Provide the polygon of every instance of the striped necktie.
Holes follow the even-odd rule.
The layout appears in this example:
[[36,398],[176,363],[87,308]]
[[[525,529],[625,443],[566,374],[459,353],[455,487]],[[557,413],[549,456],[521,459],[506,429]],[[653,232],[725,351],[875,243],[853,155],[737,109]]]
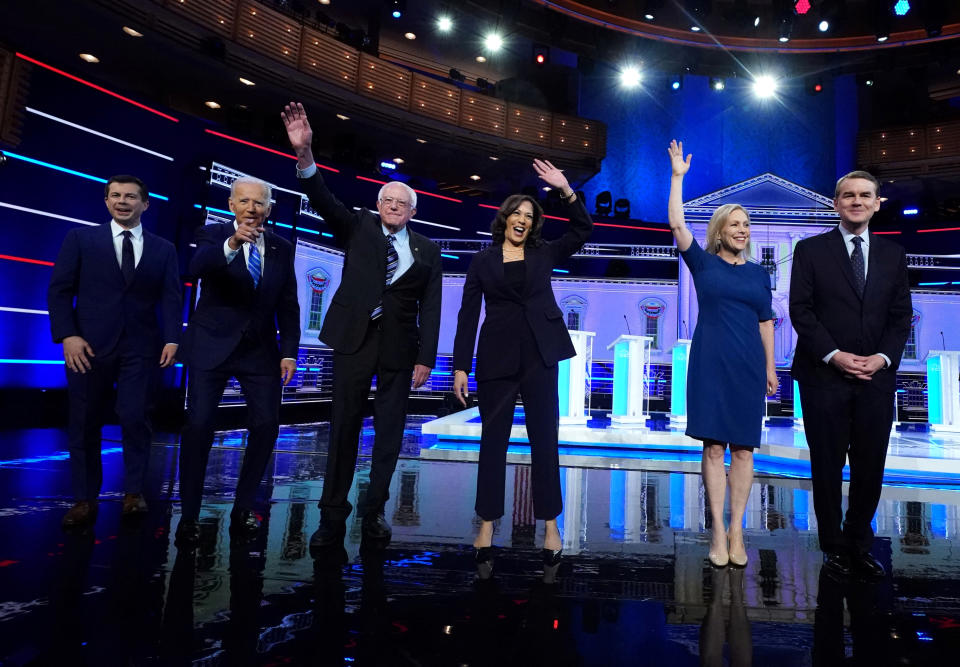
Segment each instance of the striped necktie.
[[[399,263],[399,257],[394,244],[396,239],[395,235],[387,234],[387,241],[385,287],[390,285]],[[371,314],[371,320],[375,320],[382,316],[382,298],[379,304],[375,307]]]
[[257,287],[261,277],[262,267],[260,254],[255,243],[249,243],[249,249],[248,270],[253,280],[254,286]]
[[862,249],[863,238],[859,236],[853,236],[852,240],[854,244],[854,248],[850,256],[856,285],[858,291],[858,295],[862,296],[864,292],[865,282],[865,266],[864,255]]

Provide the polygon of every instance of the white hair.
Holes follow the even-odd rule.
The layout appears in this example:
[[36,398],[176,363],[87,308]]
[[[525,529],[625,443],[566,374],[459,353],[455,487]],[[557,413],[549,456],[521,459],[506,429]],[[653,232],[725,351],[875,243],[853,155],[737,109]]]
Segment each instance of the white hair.
[[263,190],[267,207],[272,203],[272,188],[270,184],[262,180],[252,176],[245,175],[235,179],[231,185],[230,194],[231,200],[235,197],[237,186],[247,184],[260,186]]
[[401,186],[406,192],[410,200],[410,209],[416,209],[417,203],[417,193],[409,186],[407,184],[400,181],[390,181],[382,186],[378,193],[377,202],[382,200],[385,189],[390,186],[395,185]]

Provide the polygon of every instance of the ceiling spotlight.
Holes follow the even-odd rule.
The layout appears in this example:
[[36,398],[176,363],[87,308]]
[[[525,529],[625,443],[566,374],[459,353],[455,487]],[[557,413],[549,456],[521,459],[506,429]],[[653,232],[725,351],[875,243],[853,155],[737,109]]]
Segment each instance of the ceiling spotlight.
[[487,59],[486,58],[486,57],[482,55],[478,55],[475,59],[477,63],[485,63]]
[[761,75],[754,80],[753,85],[754,94],[759,98],[764,99],[769,98],[775,95],[778,87],[778,81],[769,75]]
[[826,32],[829,30],[830,26],[830,22],[824,19],[819,22],[818,27],[819,31],[822,32]]
[[247,86],[252,86],[257,85],[252,81],[248,79],[241,77],[240,76],[239,80],[241,83]]
[[391,8],[391,16],[396,19],[402,18],[401,17],[406,8],[406,0],[390,0],[389,5]]
[[319,0],[319,3],[322,5],[329,5],[331,1],[332,0]]
[[878,43],[882,43],[886,42],[889,38],[889,34],[878,34],[877,37],[877,41]]
[[811,5],[810,0],[796,0],[794,3],[794,9],[797,15],[804,15],[811,10]]
[[437,19],[436,23],[438,31],[445,33],[451,31],[453,26],[453,22],[451,18],[446,16],[442,16]]
[[427,140],[420,138],[418,138],[417,137],[416,142],[422,144],[426,144],[427,142]]
[[98,63],[100,62],[99,58],[92,54],[86,53],[80,53],[79,56],[81,59],[88,63]]
[[757,17],[756,15],[753,21],[753,24],[755,28],[759,26],[760,24],[760,16],[758,15]]
[[710,87],[715,91],[721,91],[725,89],[725,81],[723,78],[715,77],[710,77]]
[[690,30],[694,32],[698,32],[702,29],[698,26],[696,25],[692,25],[694,26],[691,26]]
[[910,11],[911,7],[909,0],[897,0],[894,6],[894,11],[897,16],[904,16]]
[[642,73],[636,66],[626,66],[620,72],[620,83],[623,88],[634,88],[639,86],[642,80]]
[[498,161],[500,158],[497,156],[489,156],[489,159],[494,161]]
[[212,100],[209,100],[204,102],[205,106],[206,106],[211,109],[220,109],[221,105],[217,102]]
[[787,14],[782,16],[778,25],[778,38],[781,43],[788,42],[792,34],[793,22],[793,14]]
[[350,119],[350,117],[343,114],[337,113],[335,118],[341,119],[339,120],[345,121]]
[[395,164],[400,165],[404,164],[405,160],[403,158],[399,157],[394,157],[392,160]]
[[416,38],[416,34],[412,32],[406,32],[404,35],[405,38],[409,40],[415,40]]
[[478,181],[482,178],[479,175],[475,174],[474,174],[469,177],[469,178],[474,181]]
[[142,37],[144,34],[128,26],[123,26],[122,30],[128,35],[132,37]]
[[484,45],[488,52],[494,53],[500,50],[503,45],[503,37],[496,33],[489,33],[484,39]]
[[645,15],[644,13],[644,18],[649,21],[651,21],[655,20],[655,19],[654,15],[650,13],[646,13]]
[[865,83],[866,86],[872,87],[874,84],[874,80],[872,79],[866,79],[864,83]]
[[670,78],[669,85],[670,89],[675,91],[680,90],[683,86],[683,75],[676,75]]

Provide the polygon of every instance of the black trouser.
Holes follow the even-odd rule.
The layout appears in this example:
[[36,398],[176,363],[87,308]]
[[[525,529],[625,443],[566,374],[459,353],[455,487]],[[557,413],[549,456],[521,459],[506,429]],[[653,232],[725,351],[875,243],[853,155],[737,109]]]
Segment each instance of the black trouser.
[[234,507],[239,510],[252,509],[258,487],[262,480],[279,432],[279,411],[282,388],[279,363],[261,346],[245,346],[242,342],[240,347],[215,369],[206,370],[189,368],[187,408],[187,422],[181,439],[180,454],[180,489],[183,519],[196,520],[199,515],[207,463],[214,436],[216,411],[229,377],[236,377],[241,386],[247,406],[248,439],[237,486]]
[[538,519],[552,520],[563,510],[559,474],[558,435],[559,406],[558,395],[558,365],[545,366],[531,335],[524,341],[521,368],[515,375],[478,382],[477,395],[482,427],[477,483],[476,512],[485,522],[494,520],[504,515],[505,474],[507,447],[513,423],[514,407],[518,394],[522,397],[526,427],[531,453],[534,516]]
[[375,435],[371,462],[370,481],[364,506],[360,511],[364,515],[382,512],[389,497],[389,488],[401,447],[412,376],[412,368],[399,370],[383,368],[380,358],[382,332],[376,322],[371,322],[361,346],[352,354],[333,353],[333,390],[329,449],[323,489],[319,505],[325,520],[344,521],[353,509],[348,497],[354,479],[359,443],[359,437],[373,376],[377,375],[377,387],[374,402],[374,421]]
[[147,357],[126,351],[123,340],[115,349],[107,355],[90,357],[91,369],[82,374],[66,369],[69,406],[68,436],[73,493],[76,500],[96,500],[100,493],[102,482],[101,448],[104,404],[115,383],[117,390],[115,408],[121,427],[124,469],[124,493],[141,494],[147,470],[152,433],[147,414],[153,382],[158,368],[159,354],[155,357]]
[[[874,536],[871,524],[880,498],[885,460],[893,417],[893,392],[886,390],[878,390],[872,381],[850,381],[839,385],[823,386],[799,385],[806,439],[810,450],[813,495],[821,549],[825,552],[841,552],[851,550],[862,553],[869,551]],[[844,518],[842,510],[842,469],[849,456],[850,477],[848,509]]]

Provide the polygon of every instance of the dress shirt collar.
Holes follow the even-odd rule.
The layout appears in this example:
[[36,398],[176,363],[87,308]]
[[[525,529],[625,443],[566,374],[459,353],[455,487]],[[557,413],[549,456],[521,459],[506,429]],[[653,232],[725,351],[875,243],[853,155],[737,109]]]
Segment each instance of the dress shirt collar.
[[134,239],[139,241],[141,239],[143,232],[142,224],[139,224],[135,227],[128,229],[120,225],[114,220],[112,218],[111,223],[112,237],[115,238],[121,235],[125,231],[130,231]]
[[869,228],[865,229],[860,235],[854,234],[845,228],[841,223],[838,227],[841,234],[847,247],[850,248],[852,244],[852,240],[854,236],[859,236],[862,238],[864,247],[869,247],[870,243],[869,234]]
[[409,234],[406,225],[397,232],[396,233],[390,232],[381,222],[381,229],[384,235],[387,236],[393,234],[395,238],[395,242],[405,246],[409,243]]

